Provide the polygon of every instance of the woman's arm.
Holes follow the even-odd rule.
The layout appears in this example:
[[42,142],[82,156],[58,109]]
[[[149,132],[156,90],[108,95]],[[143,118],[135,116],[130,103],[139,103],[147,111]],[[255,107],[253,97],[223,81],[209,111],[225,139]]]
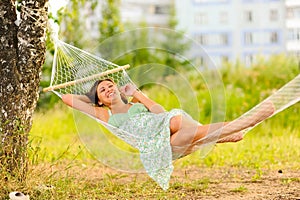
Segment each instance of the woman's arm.
[[165,112],[165,109],[161,105],[156,102],[152,100],[143,93],[140,91],[136,90],[133,94],[133,97],[141,103],[145,105],[148,109],[151,112],[156,113],[160,113]]
[[124,93],[124,94],[128,96],[132,96],[134,100],[141,103],[145,105],[150,112],[156,113],[160,113],[165,112],[165,110],[161,105],[147,97],[147,96],[140,91],[136,89],[137,88],[130,84],[129,84],[120,89],[120,91]]
[[91,103],[90,99],[85,95],[80,95],[66,94],[62,96],[62,101],[67,105],[71,107],[81,111],[85,113],[93,116],[103,121],[107,122],[109,117],[108,112],[106,109],[99,107],[92,106]]

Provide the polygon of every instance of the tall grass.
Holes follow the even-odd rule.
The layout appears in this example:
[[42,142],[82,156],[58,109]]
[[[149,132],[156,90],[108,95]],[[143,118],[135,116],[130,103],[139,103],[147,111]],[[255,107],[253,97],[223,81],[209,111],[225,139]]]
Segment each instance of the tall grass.
[[[55,108],[48,111],[36,113],[35,112],[33,126],[30,135],[30,148],[28,149],[32,151],[31,156],[36,156],[31,159],[37,162],[53,162],[58,160],[61,158],[70,159],[76,155],[77,157],[81,155],[79,153],[83,152],[83,146],[78,136],[75,122],[74,122],[72,110],[68,108],[60,103],[58,103]],[[34,148],[38,148],[38,152],[34,152]]]
[[[168,192],[164,192],[145,176],[141,177],[136,175],[109,171],[91,155],[80,140],[74,119],[73,111],[62,104],[58,104],[54,109],[35,113],[33,126],[30,135],[29,151],[30,161],[28,177],[26,182],[10,181],[1,180],[0,185],[0,198],[4,199],[10,191],[21,190],[31,195],[32,199],[100,199],[111,199],[120,198],[129,199],[143,197],[166,199],[170,197],[180,199],[184,193],[176,193],[177,188],[186,188],[202,190],[207,186],[209,180],[192,181],[188,184],[175,181]],[[297,104],[256,127],[248,133],[242,142],[231,144],[217,144],[203,160],[197,152],[173,163],[177,169],[183,169],[188,166],[211,167],[229,167],[244,168],[257,171],[257,176],[252,178],[260,178],[261,170],[270,170],[287,169],[300,170],[299,162],[300,152],[300,132],[299,121],[300,105]],[[257,64],[250,68],[245,67],[238,64],[228,64],[220,69],[220,75],[222,79],[226,95],[226,120],[231,120],[245,112],[296,76],[299,72],[296,60],[282,56],[276,56],[267,61],[261,58]],[[211,119],[211,96],[204,81],[200,78],[198,74],[188,73],[190,83],[197,89],[198,105],[201,109],[199,118],[202,123],[209,123]],[[180,106],[177,97],[166,89],[159,86],[155,86],[143,91],[169,109]],[[203,76],[210,76],[211,72],[203,72]],[[130,178],[130,182],[122,179]]]

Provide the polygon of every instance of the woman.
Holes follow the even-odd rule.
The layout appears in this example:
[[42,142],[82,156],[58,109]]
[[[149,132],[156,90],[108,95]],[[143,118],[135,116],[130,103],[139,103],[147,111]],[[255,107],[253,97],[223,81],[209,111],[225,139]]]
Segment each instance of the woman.
[[[169,178],[165,178],[166,174],[170,175],[173,169],[172,160],[179,157],[184,156],[194,151],[193,146],[216,141],[221,142],[236,142],[242,139],[243,134],[240,131],[252,126],[271,116],[274,111],[273,103],[267,102],[262,106],[262,110],[248,117],[239,119],[229,123],[224,122],[205,125],[202,125],[192,119],[190,116],[180,109],[176,109],[166,112],[162,106],[150,99],[130,83],[118,89],[117,85],[110,79],[96,81],[90,92],[85,95],[76,95],[68,94],[61,96],[64,103],[74,108],[84,112],[112,125],[133,134],[136,134],[140,140],[137,147],[141,153],[141,159],[149,175],[155,180],[164,188],[168,187]],[[128,103],[124,95],[133,98],[134,103]],[[215,135],[206,140],[208,134]]]

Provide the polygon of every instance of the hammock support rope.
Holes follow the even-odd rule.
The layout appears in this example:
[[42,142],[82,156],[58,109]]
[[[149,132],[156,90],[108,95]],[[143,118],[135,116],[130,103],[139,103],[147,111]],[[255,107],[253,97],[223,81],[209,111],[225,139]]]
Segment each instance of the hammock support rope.
[[128,63],[127,65],[121,66],[120,67],[105,71],[98,74],[97,74],[83,78],[72,81],[71,81],[64,83],[48,87],[43,89],[43,92],[46,92],[54,90],[63,88],[77,84],[85,82],[92,80],[97,79],[104,76],[118,72],[122,70],[124,70],[130,67],[130,66]]

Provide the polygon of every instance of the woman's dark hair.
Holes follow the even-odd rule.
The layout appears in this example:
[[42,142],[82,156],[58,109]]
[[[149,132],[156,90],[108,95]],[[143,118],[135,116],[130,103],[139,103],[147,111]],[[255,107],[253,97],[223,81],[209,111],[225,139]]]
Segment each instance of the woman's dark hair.
[[[94,83],[90,90],[90,91],[85,94],[91,101],[94,105],[102,107],[103,105],[104,104],[99,104],[99,99],[97,93],[97,88],[100,83],[104,81],[109,81],[115,84],[115,83],[112,79],[108,78],[100,80],[98,80]],[[128,101],[125,95],[121,93],[121,97],[124,103],[128,103]]]

